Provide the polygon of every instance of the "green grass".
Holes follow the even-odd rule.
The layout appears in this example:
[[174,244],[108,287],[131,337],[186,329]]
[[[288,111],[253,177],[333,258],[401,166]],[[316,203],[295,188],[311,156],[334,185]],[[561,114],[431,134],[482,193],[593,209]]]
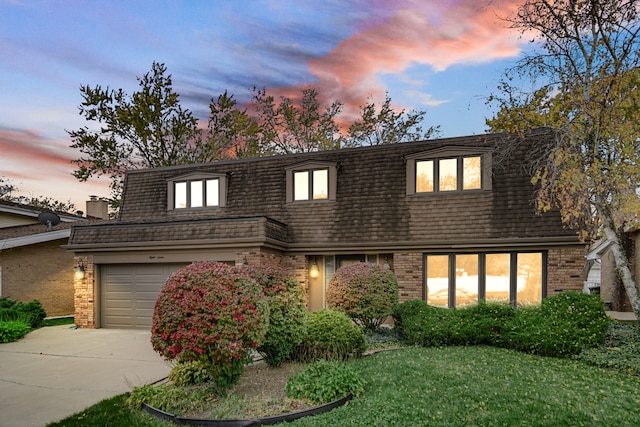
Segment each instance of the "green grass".
[[53,326],[66,325],[73,325],[75,321],[74,317],[73,316],[69,316],[67,317],[61,317],[45,319],[42,324],[43,327]]
[[118,427],[122,426],[141,427],[159,427],[174,426],[174,425],[157,419],[141,411],[132,409],[126,404],[127,394],[123,394],[102,401],[81,412],[54,423],[47,425],[50,427],[90,427],[111,426]]
[[[574,360],[547,358],[519,353],[511,350],[478,346],[480,347],[408,348],[386,351],[348,363],[363,376],[366,382],[364,394],[347,405],[325,414],[296,421],[291,426],[473,426],[628,426],[640,424],[640,377],[626,375],[602,369]],[[167,426],[171,424],[152,419],[138,411],[125,407],[123,395],[100,403],[53,426],[103,426],[110,425]]]

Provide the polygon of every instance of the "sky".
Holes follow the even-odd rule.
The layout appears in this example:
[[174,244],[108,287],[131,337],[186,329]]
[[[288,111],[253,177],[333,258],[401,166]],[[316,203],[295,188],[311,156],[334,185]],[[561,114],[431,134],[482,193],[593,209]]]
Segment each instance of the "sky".
[[109,197],[109,177],[82,182],[73,177],[73,159],[79,158],[67,131],[96,126],[80,117],[81,85],[121,88],[130,95],[139,88],[136,78],[149,72],[154,61],[165,64],[182,105],[206,124],[210,100],[227,91],[241,102],[250,99],[252,87],[264,88],[273,96],[294,96],[306,88],[317,89],[321,102],[340,101],[348,115],[370,100],[381,101],[387,92],[395,109],[426,110],[425,127],[439,124],[442,138],[486,133],[485,120],[493,114],[485,99],[496,90],[503,72],[521,56],[526,43],[502,19],[512,15],[521,0],[108,0],[0,0],[0,176],[18,188],[16,195],[43,196],[74,204],[82,211],[89,196]]

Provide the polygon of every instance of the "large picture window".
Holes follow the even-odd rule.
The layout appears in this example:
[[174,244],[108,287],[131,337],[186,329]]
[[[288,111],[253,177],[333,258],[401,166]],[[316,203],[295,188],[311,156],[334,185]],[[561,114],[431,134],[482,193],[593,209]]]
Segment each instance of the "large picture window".
[[541,302],[545,286],[546,252],[510,252],[508,253],[436,254],[426,256],[426,299],[429,304],[442,307],[459,307],[476,303],[481,300],[508,302],[518,305],[533,304]]

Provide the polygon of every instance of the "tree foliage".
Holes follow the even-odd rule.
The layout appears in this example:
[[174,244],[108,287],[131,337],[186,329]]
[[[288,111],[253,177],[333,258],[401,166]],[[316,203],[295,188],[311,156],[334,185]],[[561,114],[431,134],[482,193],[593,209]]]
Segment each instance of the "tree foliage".
[[23,195],[17,196],[12,193],[20,191],[19,188],[10,180],[0,176],[0,200],[2,200],[22,204],[33,208],[63,212],[75,213],[76,206],[69,200],[66,202],[62,202],[46,196],[25,196]]
[[73,161],[77,167],[73,175],[82,182],[94,176],[110,177],[112,193],[111,206],[117,209],[121,195],[125,170],[215,161],[220,159],[256,157],[307,152],[356,146],[395,143],[430,138],[439,132],[438,127],[431,127],[424,131],[421,124],[427,112],[413,110],[409,112],[393,110],[388,93],[378,112],[375,102],[370,101],[361,107],[361,117],[351,124],[341,122],[342,104],[337,100],[325,106],[320,100],[317,90],[310,88],[302,89],[299,99],[283,96],[277,99],[265,89],[253,88],[250,101],[244,106],[231,94],[226,91],[210,101],[207,130],[198,127],[198,119],[180,104],[179,96],[173,89],[172,78],[164,64],[154,62],[150,71],[138,80],[140,89],[129,96],[124,90],[85,85],[80,88],[83,100],[79,108],[80,115],[96,126],[91,128],[86,126],[68,132],[75,148],[82,154]]
[[197,126],[198,122],[191,112],[182,108],[179,101],[179,95],[173,90],[171,75],[166,75],[167,67],[163,64],[154,62],[150,71],[138,80],[140,90],[129,95],[122,89],[114,89],[85,85],[80,88],[83,99],[78,111],[87,121],[96,123],[99,127],[94,129],[84,126],[77,130],[67,131],[74,143],[70,147],[78,149],[82,153],[80,158],[73,161],[78,168],[73,175],[81,181],[85,181],[91,177],[106,175],[112,180],[111,185],[113,196],[112,204],[118,204],[122,187],[122,181],[125,170],[152,167],[159,167],[192,162],[197,159],[200,146],[198,142],[201,132]]
[[[640,314],[640,301],[621,241],[621,234],[631,226],[637,226],[640,201],[637,191],[640,185],[640,94],[638,90],[640,75],[640,17],[638,0],[527,0],[510,21],[512,26],[531,38],[536,48],[506,73],[500,88],[501,94],[491,98],[499,107],[498,115],[486,122],[493,131],[521,132],[539,126],[549,126],[556,135],[551,144],[538,147],[531,157],[532,182],[537,185],[537,205],[542,212],[558,206],[565,223],[579,231],[582,239],[594,239],[600,232],[613,242],[612,248],[619,272],[636,313]],[[517,84],[531,82],[531,90],[522,90]]]

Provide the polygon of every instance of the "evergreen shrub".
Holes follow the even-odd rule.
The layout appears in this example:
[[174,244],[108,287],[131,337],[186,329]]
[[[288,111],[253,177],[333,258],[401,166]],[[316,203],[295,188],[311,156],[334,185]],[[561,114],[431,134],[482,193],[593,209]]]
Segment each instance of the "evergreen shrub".
[[254,350],[261,344],[268,326],[268,302],[259,284],[243,269],[216,262],[197,262],[182,268],[172,275],[162,287],[154,308],[151,340],[154,349],[168,360],[187,361],[198,361],[209,365],[218,386],[229,387],[237,382]]
[[341,311],[345,313],[361,326],[371,330],[378,328],[393,311],[398,304],[398,287],[397,280],[393,272],[373,263],[356,263],[339,268],[330,279],[327,292],[327,304],[330,309]]
[[345,360],[352,357],[360,357],[366,348],[365,336],[361,328],[354,324],[346,314],[332,310],[323,309],[309,313],[307,317],[307,331],[300,345],[296,347],[292,353],[293,360],[308,362],[320,359],[333,360]]

